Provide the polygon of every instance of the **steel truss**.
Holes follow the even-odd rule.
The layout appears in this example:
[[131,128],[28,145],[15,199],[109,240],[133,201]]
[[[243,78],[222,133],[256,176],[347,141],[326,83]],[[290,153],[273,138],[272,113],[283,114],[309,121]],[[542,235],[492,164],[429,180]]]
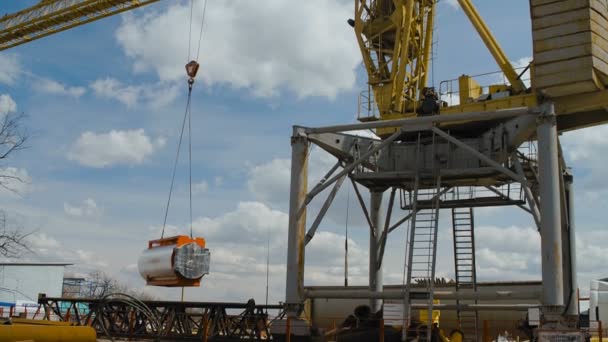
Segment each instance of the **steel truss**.
[[[292,138],[292,163],[286,293],[287,312],[290,317],[296,317],[307,294],[303,289],[305,247],[313,238],[346,177],[350,179],[370,230],[370,268],[368,296],[372,310],[377,313],[381,308],[383,295],[382,264],[387,236],[408,221],[411,229],[415,229],[416,217],[437,208],[470,208],[488,206],[517,206],[531,215],[541,234],[543,265],[543,282],[552,286],[539,299],[550,313],[552,307],[563,307],[571,298],[574,264],[568,265],[569,243],[574,225],[568,218],[571,204],[562,190],[571,185],[571,177],[567,184],[567,168],[559,148],[554,107],[550,102],[538,108],[525,107],[491,112],[422,116],[407,119],[389,120],[315,128],[295,126]],[[310,145],[315,145],[335,157],[338,161],[317,184],[308,189],[308,161]],[[306,213],[308,205],[325,190],[331,188],[311,227],[306,226]],[[353,131],[381,129],[393,129],[394,133],[381,139],[353,134]],[[404,217],[395,219],[392,209],[397,200],[405,213]],[[388,209],[382,209],[382,196],[386,192],[390,193]],[[364,199],[360,190],[361,185],[370,191],[369,202]],[[428,246],[430,260],[434,258],[435,241]],[[565,260],[558,265],[550,260]],[[409,241],[409,248],[419,249]],[[430,275],[435,265],[428,265]],[[407,303],[415,298],[403,298]],[[568,304],[567,311],[571,312],[572,306]],[[401,194],[396,201],[396,191]],[[541,209],[541,197],[545,205]]]
[[100,337],[166,340],[226,341],[247,340],[267,340],[270,336],[270,323],[268,310],[279,310],[283,307],[279,305],[256,305],[252,299],[247,303],[180,302],[166,301],[144,301],[146,309],[120,299],[110,299],[52,298],[41,295],[38,301],[43,308],[45,319],[56,319],[67,322],[94,327]]

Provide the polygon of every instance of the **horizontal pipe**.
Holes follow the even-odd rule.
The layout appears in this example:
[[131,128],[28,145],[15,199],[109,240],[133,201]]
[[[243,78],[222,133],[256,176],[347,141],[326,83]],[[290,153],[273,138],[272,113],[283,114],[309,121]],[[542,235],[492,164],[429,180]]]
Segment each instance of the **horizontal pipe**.
[[[531,308],[538,308],[541,304],[462,304],[458,305],[454,304],[434,304],[433,307],[434,310],[449,310],[472,311],[526,311]],[[428,304],[413,304],[410,306],[414,309],[428,309]]]
[[0,325],[0,342],[28,341],[45,342],[54,342],[58,341],[71,342],[97,342],[95,330],[91,327],[77,326],[32,325],[28,324],[14,324],[12,325]]
[[522,115],[531,114],[529,107],[520,107],[518,108],[508,109],[489,112],[477,112],[457,114],[449,114],[426,116],[405,119],[389,120],[383,120],[371,122],[352,124],[330,126],[314,128],[304,128],[305,132],[309,134],[316,133],[330,133],[361,130],[383,128],[388,128],[417,125],[422,125],[432,123],[443,123],[474,120],[479,121],[501,119]]
[[[465,300],[473,299],[482,300],[540,300],[541,295],[540,291],[496,291],[488,292],[456,291],[444,291],[436,290],[433,297],[437,299],[452,300],[460,299]],[[304,293],[306,298],[337,299],[403,299],[404,292],[400,289],[394,290],[385,290],[382,292],[371,292],[367,290],[348,290],[342,289],[338,291],[330,290],[308,290]],[[424,298],[427,292],[421,292],[413,291],[411,294],[413,298],[419,297]]]

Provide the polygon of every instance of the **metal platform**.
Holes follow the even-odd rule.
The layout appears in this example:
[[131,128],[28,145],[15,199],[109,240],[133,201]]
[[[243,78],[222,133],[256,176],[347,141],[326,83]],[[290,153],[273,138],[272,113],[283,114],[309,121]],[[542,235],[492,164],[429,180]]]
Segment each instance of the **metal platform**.
[[53,298],[40,295],[38,302],[43,308],[45,319],[57,319],[61,321],[94,327],[99,337],[181,341],[217,341],[266,340],[270,335],[269,309],[279,313],[283,307],[279,305],[257,305],[251,300],[247,303],[185,302],[163,301],[145,301],[136,305],[120,297],[103,299]]

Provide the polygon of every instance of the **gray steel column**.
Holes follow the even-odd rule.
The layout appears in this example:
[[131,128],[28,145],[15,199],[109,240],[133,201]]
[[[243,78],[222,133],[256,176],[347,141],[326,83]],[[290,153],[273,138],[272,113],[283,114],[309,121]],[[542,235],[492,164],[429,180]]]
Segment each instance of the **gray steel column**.
[[578,286],[577,277],[576,252],[575,219],[575,211],[574,206],[575,200],[574,196],[573,177],[571,174],[566,174],[564,178],[564,186],[566,193],[568,220],[568,236],[570,249],[569,254],[570,257],[569,262],[569,272],[571,284],[571,294],[566,295],[566,299],[569,298],[568,308],[567,315],[573,316],[578,315],[578,307],[577,290]]
[[306,211],[305,202],[307,191],[308,159],[308,141],[302,129],[298,127],[294,127],[293,135],[291,139],[292,149],[291,174],[288,240],[286,286],[286,303],[288,315],[292,317],[296,316],[301,308],[303,301],[304,290],[303,285],[304,278]]
[[[383,266],[378,263],[379,257],[379,252],[382,242],[383,221],[382,216],[382,205],[383,191],[371,190],[370,193],[370,219],[373,225],[373,234],[370,230],[369,264],[369,287],[371,292],[383,293]],[[382,307],[383,300],[378,298],[376,299],[370,299],[370,306],[373,313],[378,312]]]
[[564,306],[562,246],[561,230],[560,181],[561,173],[559,169],[558,156],[558,140],[556,125],[556,119],[553,104],[547,104],[545,113],[539,117],[537,130],[538,140],[538,162],[540,187],[541,241],[543,294],[542,301],[543,306],[549,307]]

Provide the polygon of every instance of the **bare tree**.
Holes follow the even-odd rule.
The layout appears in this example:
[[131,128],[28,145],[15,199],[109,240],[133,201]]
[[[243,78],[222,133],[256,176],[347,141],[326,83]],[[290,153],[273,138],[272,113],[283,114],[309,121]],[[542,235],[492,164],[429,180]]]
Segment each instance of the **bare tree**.
[[81,295],[86,298],[101,298],[109,294],[117,292],[122,292],[122,289],[118,282],[104,272],[99,270],[95,270],[88,275],[86,280],[81,291]]
[[10,228],[4,211],[0,210],[0,256],[9,258],[18,257],[23,251],[29,251],[28,244],[26,238],[32,233],[24,233],[20,227]]
[[[0,161],[4,161],[16,152],[24,148],[28,137],[22,127],[22,123],[25,117],[24,114],[8,113],[3,116],[0,120]],[[24,233],[20,227],[15,227],[9,224],[5,210],[0,210],[0,256],[7,257],[18,257],[22,251],[29,250],[26,238],[32,233]],[[0,172],[0,187],[12,192],[17,193],[14,184],[26,181],[15,174],[11,174],[5,170],[5,172]]]
[[[15,152],[25,148],[25,143],[29,137],[22,128],[22,123],[25,117],[25,114],[19,114],[9,113],[0,118],[0,161],[6,160],[8,158]],[[0,186],[10,191],[15,192],[16,190],[9,184],[16,182],[21,182],[25,181],[16,175],[11,175],[6,173],[4,174],[0,174]]]
[[118,293],[122,293],[130,295],[141,300],[152,300],[155,298],[141,290],[133,289],[122,283],[101,270],[95,270],[89,274],[80,292],[82,297],[87,298],[96,298],[94,299],[102,298],[110,294]]

